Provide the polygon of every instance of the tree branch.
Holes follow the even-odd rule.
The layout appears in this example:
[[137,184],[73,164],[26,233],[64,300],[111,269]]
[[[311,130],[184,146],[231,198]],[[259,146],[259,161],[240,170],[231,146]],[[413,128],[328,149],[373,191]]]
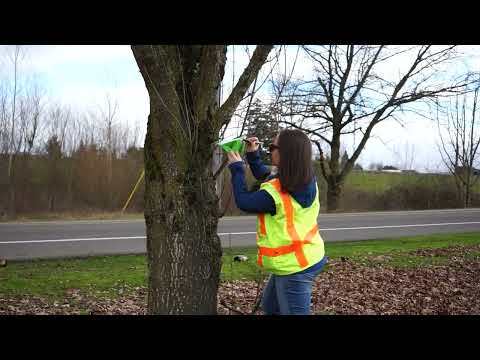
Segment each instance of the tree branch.
[[302,127],[295,124],[295,123],[284,120],[281,120],[280,123],[286,124],[291,126],[295,128],[303,131],[309,134],[317,136],[330,145],[331,145],[331,141],[326,138],[320,134],[316,132]]
[[325,160],[323,151],[320,144],[317,140],[311,140],[317,147],[319,151],[320,155],[320,163],[322,174],[325,180],[327,180],[330,175],[327,171],[325,167]]
[[250,86],[258,74],[261,68],[267,59],[268,56],[274,45],[263,45],[261,46],[257,46],[248,65],[243,72],[234,88],[226,101],[217,111],[215,115],[215,126],[219,129],[224,125],[228,124],[235,110]]

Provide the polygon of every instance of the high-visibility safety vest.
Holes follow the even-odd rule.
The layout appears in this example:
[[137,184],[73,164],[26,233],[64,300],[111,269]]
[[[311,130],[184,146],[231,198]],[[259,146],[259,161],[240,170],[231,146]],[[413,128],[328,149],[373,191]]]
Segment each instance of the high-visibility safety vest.
[[273,217],[270,213],[258,214],[257,223],[257,241],[258,249],[257,262],[260,267],[267,271],[277,275],[288,275],[298,272],[319,262],[325,256],[324,243],[317,228],[317,219],[320,207],[318,185],[315,199],[310,207],[304,208],[288,193],[281,190],[280,180],[276,178],[267,182],[262,183],[260,189],[267,191],[275,201],[276,213]]

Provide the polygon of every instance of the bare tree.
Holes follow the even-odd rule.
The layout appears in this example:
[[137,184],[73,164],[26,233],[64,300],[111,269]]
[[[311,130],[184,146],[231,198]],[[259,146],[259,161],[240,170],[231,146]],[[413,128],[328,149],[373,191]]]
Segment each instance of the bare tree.
[[450,172],[454,177],[457,189],[459,200],[464,208],[469,207],[472,189],[478,180],[479,176],[477,168],[480,167],[480,121],[478,111],[478,99],[480,90],[480,86],[473,91],[473,94],[465,94],[461,97],[456,97],[455,102],[450,104],[445,111],[440,111],[440,105],[437,109],[437,119],[440,141],[439,149],[444,163]]
[[413,170],[415,162],[416,154],[415,144],[410,144],[407,142],[404,146],[404,154],[403,158],[402,165],[401,165],[404,170]]
[[40,132],[42,132],[45,101],[45,93],[43,88],[37,83],[30,81],[24,81],[23,86],[24,89],[18,98],[19,102],[18,107],[18,123],[19,135],[21,139],[18,143],[22,145],[18,150],[21,155],[17,159],[17,164],[16,169],[17,175],[15,179],[17,190],[18,188],[19,200],[23,210],[27,207],[28,197],[27,191],[30,186],[32,178],[31,173],[31,160],[37,141]]
[[[307,81],[298,81],[289,86],[277,110],[283,117],[281,121],[284,125],[305,130],[317,147],[321,158],[321,172],[327,183],[327,211],[334,211],[338,209],[340,196],[344,182],[372,134],[374,127],[386,120],[394,120],[401,123],[397,115],[401,111],[416,111],[415,107],[406,107],[406,105],[448,94],[459,92],[466,83],[462,80],[445,81],[438,70],[455,57],[455,46],[436,48],[428,45],[397,49],[391,49],[385,46],[333,46],[303,47],[314,66],[314,79]],[[340,166],[340,148],[343,137],[358,133],[361,139],[350,157]],[[388,72],[382,66],[392,60],[397,59],[407,66],[396,80],[388,79],[381,72]],[[330,157],[327,162],[324,155],[327,149]]]
[[32,152],[37,138],[44,125],[42,122],[42,118],[44,114],[45,102],[45,91],[42,86],[35,82],[25,83],[25,91],[23,97],[20,99],[19,124],[23,141],[22,153],[28,157]]
[[[60,186],[63,179],[64,174],[61,170],[61,165],[65,155],[67,154],[67,135],[72,132],[72,115],[70,109],[56,103],[49,108],[48,115],[46,120],[47,136],[45,143],[45,150],[48,162],[47,190],[48,204],[48,210],[51,212],[56,210],[56,203]],[[71,165],[74,162],[70,161]]]
[[8,156],[8,152],[10,144],[10,129],[9,122],[10,118],[9,111],[9,105],[8,91],[4,83],[0,83],[0,186],[3,188],[7,188],[7,194],[1,193],[0,196],[0,219],[8,215],[9,201],[10,194],[8,186],[9,182],[9,174],[7,171],[9,165]]
[[52,103],[48,110],[48,114],[45,120],[45,124],[48,140],[55,136],[61,147],[62,154],[71,154],[71,146],[70,142],[74,140],[73,125],[74,127],[74,117],[71,109],[58,103]]
[[23,49],[17,45],[13,49],[8,55],[10,61],[13,66],[13,79],[11,100],[10,109],[11,107],[9,122],[9,135],[7,151],[8,155],[8,168],[7,172],[8,176],[8,191],[9,195],[8,206],[8,215],[11,219],[16,217],[16,201],[15,197],[16,193],[15,184],[15,162],[22,145],[23,138],[18,130],[17,117],[17,107],[19,88],[19,66],[24,56]]
[[218,198],[215,192],[215,183],[212,171],[213,151],[221,129],[227,124],[266,60],[273,46],[257,46],[248,65],[244,70],[233,90],[224,103],[218,108],[218,91],[224,74],[227,46],[162,46],[132,46],[132,50],[146,85],[150,99],[150,112],[145,143],[145,216],[147,231],[147,246],[149,277],[148,312],[158,314],[215,314],[217,310],[217,295],[221,265],[221,244],[217,234],[218,218]]
[[116,154],[118,138],[116,128],[116,118],[118,110],[118,100],[112,97],[107,93],[105,106],[100,106],[100,115],[101,123],[103,127],[102,131],[103,135],[103,142],[106,153],[106,167],[108,199],[108,210],[113,210],[113,159]]
[[415,163],[416,153],[415,144],[411,143],[407,141],[401,146],[394,146],[392,151],[396,157],[396,165],[399,169],[408,170],[413,169]]
[[[28,165],[28,159],[32,151],[39,132],[41,115],[43,107],[44,93],[43,88],[34,82],[30,81],[24,81],[22,76],[21,69],[22,61],[25,59],[26,51],[21,45],[7,47],[6,58],[6,63],[11,66],[11,78],[7,79],[8,86],[2,86],[0,98],[1,123],[0,128],[2,151],[8,158],[7,168],[8,188],[8,215],[11,219],[16,217],[16,199],[18,176],[23,174],[23,186],[28,186],[25,182],[28,176],[25,176]],[[20,162],[20,173],[18,174],[18,158],[23,159]]]
[[138,147],[140,128],[138,123],[136,123],[132,125],[131,124],[127,124],[118,130],[118,141],[119,139],[118,147],[118,151],[124,155],[130,148]]
[[8,91],[5,85],[2,82],[0,85],[0,153],[7,155],[10,144],[10,130],[9,123],[10,119],[9,110],[9,105],[8,107],[9,100]]
[[70,157],[69,165],[67,166],[66,185],[66,194],[67,202],[70,208],[73,208],[74,193],[73,193],[75,178],[76,157],[75,154],[79,147],[80,143],[82,140],[82,118],[78,112],[68,111],[71,117],[68,123],[68,130],[62,144],[64,154]]

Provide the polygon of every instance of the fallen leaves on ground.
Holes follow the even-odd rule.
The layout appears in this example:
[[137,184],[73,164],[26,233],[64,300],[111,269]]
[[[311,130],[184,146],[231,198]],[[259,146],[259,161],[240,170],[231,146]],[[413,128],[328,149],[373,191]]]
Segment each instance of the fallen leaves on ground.
[[[312,300],[312,313],[319,314],[480,314],[480,262],[477,258],[466,255],[473,253],[478,254],[480,249],[479,245],[473,246],[455,246],[438,249],[422,249],[409,252],[408,255],[429,257],[448,256],[448,262],[444,264],[406,268],[394,267],[382,262],[389,260],[389,256],[370,256],[375,262],[375,266],[367,266],[346,258],[329,262],[328,269],[318,276],[313,287]],[[0,314],[92,314],[96,315],[145,314],[147,289],[143,287],[137,287],[114,298],[103,296],[93,297],[83,293],[78,289],[67,289],[63,301],[55,301],[36,296],[9,297],[0,295]],[[250,314],[258,297],[257,282],[247,280],[224,282],[219,288],[218,313],[223,315]]]
[[429,250],[425,249],[409,252],[415,256],[449,256],[448,263],[440,265],[424,266],[412,268],[399,268],[387,266],[362,266],[353,262],[334,262],[329,266],[335,270],[324,272],[318,276],[313,292],[312,300],[314,313],[355,314],[480,314],[480,289],[478,285],[480,278],[480,261],[464,257],[469,250],[478,250],[480,246],[466,247],[457,247]]

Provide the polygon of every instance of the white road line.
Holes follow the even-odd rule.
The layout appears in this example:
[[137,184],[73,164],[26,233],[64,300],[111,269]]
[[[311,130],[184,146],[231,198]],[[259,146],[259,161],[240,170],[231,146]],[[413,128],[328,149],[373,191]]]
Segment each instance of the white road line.
[[349,230],[359,230],[374,229],[393,228],[416,227],[440,226],[457,225],[461,225],[480,224],[480,221],[476,222],[462,222],[450,223],[428,224],[417,224],[395,225],[373,226],[361,227],[339,228],[327,228],[321,229],[320,227],[320,231],[326,231]]
[[[320,232],[328,231],[351,230],[363,230],[374,229],[395,228],[418,227],[438,226],[461,225],[465,225],[480,224],[480,221],[476,222],[462,222],[450,223],[428,224],[416,224],[394,225],[375,226],[359,227],[333,228],[321,228]],[[0,244],[19,244],[44,243],[67,242],[92,241],[115,240],[145,239],[147,236],[133,236],[129,237],[117,237],[95,238],[66,239],[42,240],[13,241],[6,241],[0,242]],[[233,233],[218,233],[219,236],[236,235],[253,235],[257,233],[253,232],[235,232]]]
[[[335,228],[319,228],[320,232],[327,231],[351,230],[361,230],[374,229],[393,228],[416,227],[440,226],[455,225],[463,225],[476,224],[480,224],[480,220],[479,222],[463,222],[451,223],[429,224],[418,224],[396,225],[373,226],[361,227],[357,227]],[[235,233],[220,233],[217,235],[238,235],[257,234],[254,232],[239,232]]]

